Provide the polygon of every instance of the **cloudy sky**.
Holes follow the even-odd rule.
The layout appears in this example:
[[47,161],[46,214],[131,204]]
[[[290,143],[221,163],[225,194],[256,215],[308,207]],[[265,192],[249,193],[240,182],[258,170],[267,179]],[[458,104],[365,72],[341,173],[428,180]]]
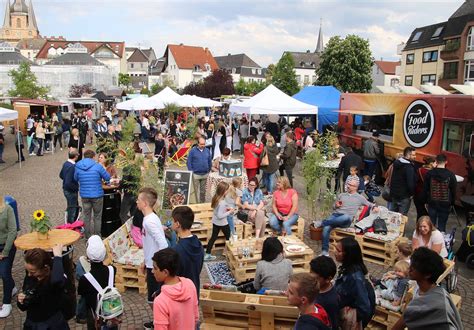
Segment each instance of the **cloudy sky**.
[[[320,21],[323,18],[323,31],[325,44],[332,36],[339,35],[356,34],[369,39],[373,55],[377,59],[396,59],[396,45],[407,40],[413,28],[447,20],[452,13],[462,4],[464,0],[440,0],[436,1],[416,0],[344,0],[271,0],[126,0],[33,0],[40,32],[44,36],[63,36],[67,39],[125,41],[127,45],[152,46],[160,57],[163,53],[167,43],[179,43],[207,47],[216,55],[244,52],[263,66],[276,62],[284,50],[302,51],[315,49]],[[4,6],[0,6],[2,16]]]

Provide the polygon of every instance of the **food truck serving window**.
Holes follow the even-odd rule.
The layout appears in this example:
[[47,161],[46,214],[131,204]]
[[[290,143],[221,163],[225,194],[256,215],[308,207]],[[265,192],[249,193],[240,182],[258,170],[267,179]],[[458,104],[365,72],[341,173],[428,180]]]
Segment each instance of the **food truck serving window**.
[[470,123],[453,122],[448,121],[444,122],[443,137],[443,151],[454,152],[454,153],[463,154],[464,151],[469,149],[470,143],[470,137],[473,131],[474,124]]
[[389,142],[393,142],[394,115],[395,114],[369,115],[365,115],[353,114],[353,129],[356,134],[369,137],[375,129],[380,133],[380,139]]

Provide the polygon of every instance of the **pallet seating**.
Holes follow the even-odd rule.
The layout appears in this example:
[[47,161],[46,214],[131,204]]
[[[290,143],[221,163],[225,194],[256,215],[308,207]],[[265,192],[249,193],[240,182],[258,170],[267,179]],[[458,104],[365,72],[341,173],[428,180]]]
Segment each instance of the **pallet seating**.
[[361,248],[364,260],[388,267],[393,266],[396,260],[398,252],[397,245],[404,233],[404,228],[409,218],[398,213],[388,211],[388,220],[386,220],[388,231],[387,235],[377,234],[368,232],[361,235],[356,233],[354,227],[344,228],[336,228],[331,231],[330,242],[330,250],[335,251],[335,244],[342,238],[350,236],[354,237],[358,242]]
[[139,268],[144,259],[143,250],[134,245],[133,241],[130,237],[130,231],[132,219],[129,220],[103,241],[107,251],[106,264],[112,264],[116,268],[115,285],[120,292],[124,292],[128,288],[138,289],[139,293],[144,294],[147,292],[147,288],[145,275],[142,274]]
[[203,322],[200,329],[261,329],[265,330],[276,329],[293,329],[295,323],[299,313],[296,307],[289,306],[286,297],[258,295],[254,294],[246,294],[235,292],[213,291],[201,289],[200,294],[200,304],[203,315]]

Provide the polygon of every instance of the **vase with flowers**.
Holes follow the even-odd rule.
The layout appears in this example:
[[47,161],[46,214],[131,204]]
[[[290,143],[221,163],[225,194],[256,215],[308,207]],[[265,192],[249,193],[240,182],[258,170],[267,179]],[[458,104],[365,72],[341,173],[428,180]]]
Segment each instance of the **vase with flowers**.
[[49,218],[42,209],[40,209],[33,212],[33,219],[30,224],[31,228],[31,232],[36,232],[39,240],[43,240],[48,239],[48,234],[52,226]]

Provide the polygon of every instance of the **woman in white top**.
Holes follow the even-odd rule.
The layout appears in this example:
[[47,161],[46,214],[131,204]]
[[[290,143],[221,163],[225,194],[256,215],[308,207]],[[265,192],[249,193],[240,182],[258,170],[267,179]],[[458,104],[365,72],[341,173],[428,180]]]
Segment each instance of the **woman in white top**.
[[415,231],[412,240],[412,246],[414,251],[419,247],[426,247],[438,253],[441,257],[446,258],[448,255],[445,245],[444,238],[443,234],[438,230],[436,228],[432,223],[429,216],[423,216],[418,219]]

